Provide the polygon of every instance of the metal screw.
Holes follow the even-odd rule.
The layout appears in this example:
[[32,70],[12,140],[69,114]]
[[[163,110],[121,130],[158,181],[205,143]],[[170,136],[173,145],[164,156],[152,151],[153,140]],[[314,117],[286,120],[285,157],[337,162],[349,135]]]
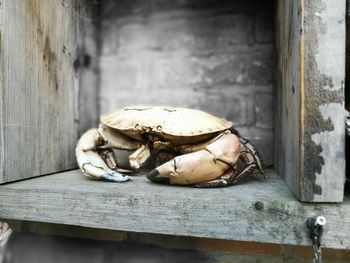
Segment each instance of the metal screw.
[[258,201],[256,202],[255,202],[254,206],[256,210],[262,210],[264,208],[264,204],[262,202]]

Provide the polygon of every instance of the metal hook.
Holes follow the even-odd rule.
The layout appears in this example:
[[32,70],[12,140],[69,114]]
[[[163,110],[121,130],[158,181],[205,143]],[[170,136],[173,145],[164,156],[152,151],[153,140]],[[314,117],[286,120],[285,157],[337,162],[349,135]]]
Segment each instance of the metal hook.
[[314,258],[313,262],[316,263],[320,263],[322,262],[321,241],[321,237],[323,232],[323,228],[326,224],[326,218],[323,216],[319,216],[315,217],[311,217],[307,219],[306,224],[310,231],[310,237],[312,241],[313,245],[314,254]]

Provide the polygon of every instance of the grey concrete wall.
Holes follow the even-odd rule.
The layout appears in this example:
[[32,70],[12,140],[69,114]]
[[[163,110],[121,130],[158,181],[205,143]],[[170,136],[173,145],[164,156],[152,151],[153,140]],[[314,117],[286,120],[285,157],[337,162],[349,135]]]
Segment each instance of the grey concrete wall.
[[190,107],[204,110],[232,121],[243,136],[255,143],[267,164],[272,164],[273,156],[273,89],[275,64],[274,57],[273,0],[255,1],[250,0],[240,1],[216,1],[212,0],[200,1],[163,0],[153,1],[121,1],[105,0],[101,6],[101,22],[99,30],[100,52],[100,110],[102,115],[128,105],[143,104],[155,104]]

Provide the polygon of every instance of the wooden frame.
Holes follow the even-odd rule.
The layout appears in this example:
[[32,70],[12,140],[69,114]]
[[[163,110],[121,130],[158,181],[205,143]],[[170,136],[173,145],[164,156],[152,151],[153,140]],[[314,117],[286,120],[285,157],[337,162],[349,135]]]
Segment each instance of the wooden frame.
[[[74,145],[81,131],[96,125],[98,112],[96,113],[98,92],[97,60],[90,58],[98,55],[98,44],[94,36],[97,27],[93,18],[97,8],[89,1],[69,1],[60,5],[38,0],[23,1],[4,1],[1,10],[1,52],[0,99],[2,107],[0,113],[0,139],[2,147],[0,154],[0,183],[17,180],[74,168]],[[294,1],[278,0],[276,11],[278,66],[276,97],[277,102],[275,123],[276,151],[275,167],[279,175],[283,177],[291,190],[299,200],[310,202],[342,202],[345,173],[344,142],[344,117],[343,104],[344,100],[345,48],[345,0],[300,0]]]
[[[231,188],[203,190],[189,188],[165,187],[148,183],[144,177],[136,178],[135,183],[116,190],[119,185],[89,181],[83,177],[79,171],[66,172],[0,186],[0,218],[39,221],[132,231],[219,238],[252,241],[306,245],[311,245],[305,223],[309,216],[324,215],[329,221],[324,233],[323,244],[328,247],[349,249],[349,199],[341,204],[302,204],[293,198],[282,181],[275,174],[282,176],[289,188],[299,200],[309,202],[342,202],[345,173],[344,142],[344,117],[343,104],[345,61],[345,0],[277,0],[276,17],[278,61],[278,79],[276,97],[276,172],[269,171],[270,178],[265,183],[257,181]],[[98,69],[97,62],[86,57],[98,55],[98,43],[90,41],[96,29],[92,18],[77,21],[77,16],[89,16],[93,12],[88,0],[55,1],[37,0],[13,0],[0,3],[0,183],[8,182],[75,168],[74,147],[80,131],[95,125],[98,115],[90,105],[97,101],[98,90],[92,88],[99,82],[95,74]]]

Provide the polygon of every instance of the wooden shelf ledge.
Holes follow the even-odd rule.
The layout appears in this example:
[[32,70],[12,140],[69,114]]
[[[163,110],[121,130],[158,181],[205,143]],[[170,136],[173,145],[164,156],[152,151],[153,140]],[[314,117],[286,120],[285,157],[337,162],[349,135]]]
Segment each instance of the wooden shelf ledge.
[[142,175],[136,176],[132,182],[121,184],[110,183],[90,180],[86,178],[77,170],[65,172],[8,184],[0,185],[0,218],[55,223],[107,229],[186,236],[202,237],[298,245],[311,245],[305,223],[308,217],[318,215],[326,216],[327,222],[323,236],[322,243],[324,247],[350,249],[350,199],[348,198],[341,204],[307,204],[298,202],[274,171],[268,172],[269,178],[265,180],[258,177],[244,184],[226,188],[212,189],[196,189],[188,187],[182,187],[159,185],[150,182]]

